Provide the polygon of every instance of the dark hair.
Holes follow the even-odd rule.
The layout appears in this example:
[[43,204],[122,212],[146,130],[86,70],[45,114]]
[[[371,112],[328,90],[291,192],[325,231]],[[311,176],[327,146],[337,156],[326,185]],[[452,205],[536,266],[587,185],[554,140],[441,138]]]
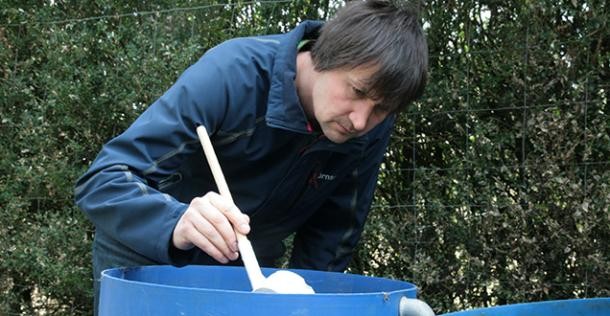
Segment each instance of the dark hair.
[[397,1],[381,0],[350,1],[346,6],[340,9],[335,17],[323,25],[318,38],[312,48],[311,53],[315,69],[319,72],[342,68],[352,69],[361,66],[375,66],[376,71],[368,83],[369,97],[381,100],[384,107],[393,112],[399,112],[422,94],[427,81],[428,51],[426,40],[418,20],[417,10]]

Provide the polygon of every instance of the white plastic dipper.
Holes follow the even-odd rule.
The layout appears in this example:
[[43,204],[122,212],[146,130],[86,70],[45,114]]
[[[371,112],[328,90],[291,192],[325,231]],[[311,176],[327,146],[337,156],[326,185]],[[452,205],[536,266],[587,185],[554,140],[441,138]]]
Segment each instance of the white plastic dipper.
[[[285,270],[276,271],[267,278],[263,275],[250,242],[246,236],[235,231],[239,250],[249,279],[254,292],[265,292],[285,294],[315,294],[314,290],[305,281],[302,277],[293,272]],[[231,194],[206,129],[204,126],[198,126],[196,130],[207,160],[221,196],[233,201]]]

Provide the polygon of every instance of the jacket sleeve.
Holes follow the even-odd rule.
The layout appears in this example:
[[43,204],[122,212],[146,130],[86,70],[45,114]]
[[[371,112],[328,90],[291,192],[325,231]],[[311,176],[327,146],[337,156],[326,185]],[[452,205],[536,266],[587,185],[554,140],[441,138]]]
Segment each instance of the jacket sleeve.
[[[148,108],[126,131],[106,144],[88,170],[76,183],[75,198],[77,204],[98,229],[117,241],[138,253],[160,263],[181,265],[187,263],[172,261],[169,254],[170,242],[174,227],[188,205],[159,190],[157,185],[163,180],[174,174],[183,161],[186,155],[200,149],[195,127],[203,123],[212,134],[224,116],[226,104],[226,88],[221,70],[214,63],[214,56],[209,57],[205,56],[184,72],[171,88]],[[206,163],[202,156],[202,164]]]
[[389,118],[381,137],[375,141],[363,154],[360,165],[353,170],[351,174],[342,181],[337,189],[299,230],[295,236],[290,263],[290,267],[295,268],[311,269],[329,271],[344,271],[352,258],[353,251],[359,240],[371,205],[379,171],[388,143],[394,118]]

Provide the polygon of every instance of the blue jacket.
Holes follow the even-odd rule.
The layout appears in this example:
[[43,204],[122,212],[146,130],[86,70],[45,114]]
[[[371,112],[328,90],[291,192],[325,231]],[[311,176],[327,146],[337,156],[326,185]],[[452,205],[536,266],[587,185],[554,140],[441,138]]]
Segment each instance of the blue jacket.
[[212,263],[211,258],[198,249],[187,251],[169,250],[174,227],[192,199],[216,188],[196,133],[196,126],[205,125],[209,133],[236,204],[242,211],[250,216],[252,229],[249,236],[262,266],[269,266],[285,252],[283,239],[295,233],[290,266],[296,268],[340,271],[345,269],[363,229],[376,185],[378,170],[388,142],[394,120],[391,116],[365,135],[342,144],[332,143],[322,135],[307,129],[307,120],[297,95],[294,83],[298,42],[302,39],[316,37],[320,22],[306,21],[287,34],[231,39],[206,52],[201,59],[184,72],[173,86],[147,109],[126,131],[106,144],[86,173],[78,180],[75,191],[76,202],[96,227],[96,234],[157,263],[179,265]]

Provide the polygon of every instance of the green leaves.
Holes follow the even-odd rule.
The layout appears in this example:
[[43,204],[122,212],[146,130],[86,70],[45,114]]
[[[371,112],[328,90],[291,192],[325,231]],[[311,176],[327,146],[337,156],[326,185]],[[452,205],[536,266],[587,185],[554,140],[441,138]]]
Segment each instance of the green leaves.
[[[412,281],[422,289],[421,295],[439,312],[486,305],[572,297],[609,296],[610,261],[610,119],[608,104],[610,55],[607,5],[599,1],[562,1],[427,1],[422,8],[430,50],[430,81],[423,98],[400,117],[379,180],[376,199],[360,246],[349,271]],[[307,0],[264,2],[121,1],[98,0],[85,3],[4,1],[0,11],[0,193],[0,275],[0,314],[91,315],[90,243],[93,228],[73,205],[72,186],[107,140],[121,132],[209,48],[231,37],[287,31],[304,19],[326,19],[336,8],[339,2]]]

